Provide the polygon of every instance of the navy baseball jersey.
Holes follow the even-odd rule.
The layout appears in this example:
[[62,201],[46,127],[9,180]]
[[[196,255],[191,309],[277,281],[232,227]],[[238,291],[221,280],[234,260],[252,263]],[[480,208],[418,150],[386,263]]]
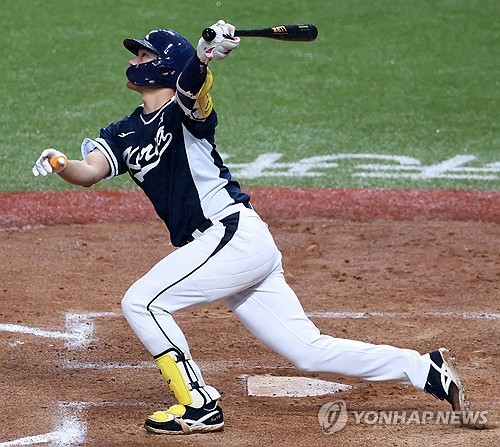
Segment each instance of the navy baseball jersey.
[[241,191],[238,183],[232,180],[230,173],[216,150],[214,139],[217,116],[214,109],[206,119],[200,120],[188,116],[178,103],[178,95],[174,97],[160,109],[149,115],[144,115],[142,106],[138,107],[131,115],[101,130],[99,138],[83,140],[82,147],[83,157],[96,148],[102,151],[107,158],[111,168],[110,178],[128,172],[134,181],[147,195],[159,216],[165,223],[169,230],[173,246],[182,246],[188,242],[192,233],[204,225],[206,221],[229,205],[236,203],[248,204],[250,197]]

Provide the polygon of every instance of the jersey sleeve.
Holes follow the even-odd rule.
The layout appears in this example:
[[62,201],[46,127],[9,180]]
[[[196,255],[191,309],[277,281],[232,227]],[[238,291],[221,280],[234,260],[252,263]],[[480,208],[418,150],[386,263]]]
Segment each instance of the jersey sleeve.
[[213,109],[213,105],[210,92],[213,84],[213,76],[207,65],[200,61],[195,54],[187,63],[178,79],[176,91],[176,100],[186,116],[195,121],[202,121],[209,117]]
[[91,152],[96,149],[100,150],[106,158],[110,167],[110,175],[105,178],[109,179],[121,174],[127,172],[127,168],[123,160],[120,148],[117,142],[117,136],[119,132],[119,122],[117,123],[113,123],[105,128],[101,129],[99,137],[93,139],[91,138],[85,138],[82,143],[81,148],[82,157],[84,158]]

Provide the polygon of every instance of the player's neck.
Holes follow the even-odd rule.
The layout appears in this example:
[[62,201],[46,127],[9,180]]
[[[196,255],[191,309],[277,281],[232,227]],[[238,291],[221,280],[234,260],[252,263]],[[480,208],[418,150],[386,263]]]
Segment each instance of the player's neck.
[[149,89],[141,91],[141,96],[144,104],[143,109],[143,113],[147,114],[151,113],[159,109],[174,96],[175,92],[172,88],[161,88],[159,89]]

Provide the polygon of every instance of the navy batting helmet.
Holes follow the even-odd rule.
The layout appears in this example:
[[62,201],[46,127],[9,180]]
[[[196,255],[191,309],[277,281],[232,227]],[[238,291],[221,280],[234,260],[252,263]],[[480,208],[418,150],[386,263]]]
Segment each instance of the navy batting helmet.
[[175,88],[177,79],[188,60],[195,54],[195,50],[191,43],[181,35],[173,30],[165,29],[157,29],[150,32],[143,40],[137,39],[125,39],[123,43],[126,48],[136,56],[141,48],[147,49],[157,54],[157,58],[149,62],[130,66],[126,71],[127,78],[134,84],[140,86],[161,86]]

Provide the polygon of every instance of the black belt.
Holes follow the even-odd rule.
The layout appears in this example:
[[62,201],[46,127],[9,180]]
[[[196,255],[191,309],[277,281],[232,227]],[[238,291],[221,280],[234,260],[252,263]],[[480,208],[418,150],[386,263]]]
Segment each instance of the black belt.
[[202,222],[202,224],[198,226],[197,230],[201,232],[202,233],[212,226],[213,226],[213,222],[209,219],[206,219],[206,220]]
[[[203,233],[212,226],[213,226],[213,222],[209,219],[205,219],[196,229],[195,231],[200,231],[198,232]],[[250,202],[245,202],[243,203],[242,203],[246,208],[254,210]],[[187,237],[187,241],[186,243],[192,242],[195,238],[191,235]]]
[[[201,233],[205,232],[206,230],[212,226],[213,226],[213,222],[209,219],[206,219],[195,229],[193,233],[197,231]],[[192,234],[186,237],[186,242],[182,245],[184,245],[193,241],[195,239],[194,238]]]

